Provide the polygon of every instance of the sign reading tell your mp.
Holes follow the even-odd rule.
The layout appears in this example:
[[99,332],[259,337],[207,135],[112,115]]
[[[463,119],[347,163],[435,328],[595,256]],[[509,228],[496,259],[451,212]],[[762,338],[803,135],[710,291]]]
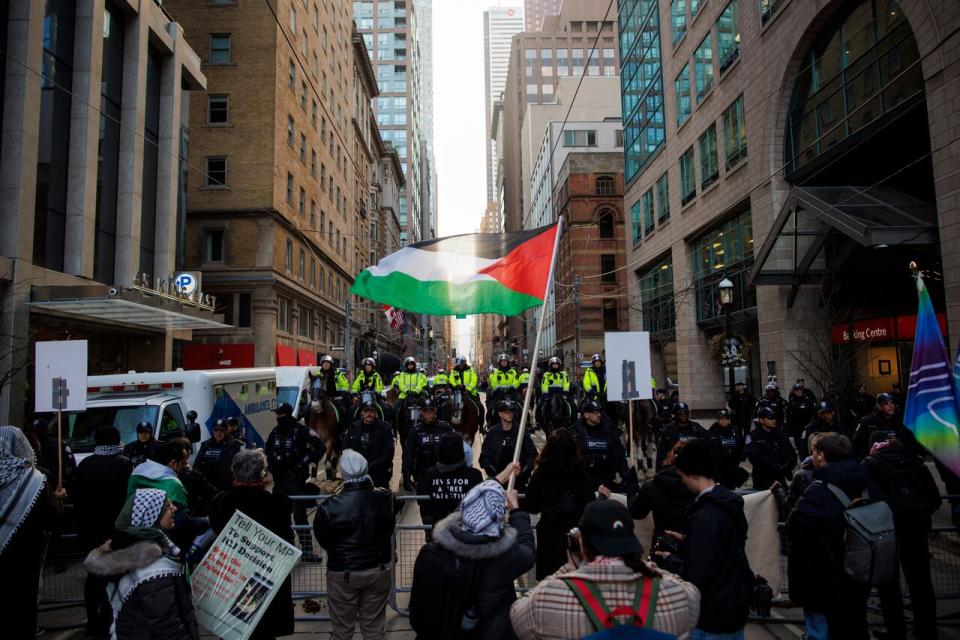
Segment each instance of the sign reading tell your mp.
[[290,573],[302,552],[242,512],[236,511],[192,575],[191,581],[194,606],[199,624],[224,640],[246,640],[253,632],[279,588]]
[[86,407],[88,343],[85,339],[71,341],[38,341],[35,346],[35,411],[40,412],[69,411],[84,411]]
[[604,337],[605,341],[607,394],[607,401],[615,402],[644,399],[652,399],[650,347],[649,332],[605,332]]

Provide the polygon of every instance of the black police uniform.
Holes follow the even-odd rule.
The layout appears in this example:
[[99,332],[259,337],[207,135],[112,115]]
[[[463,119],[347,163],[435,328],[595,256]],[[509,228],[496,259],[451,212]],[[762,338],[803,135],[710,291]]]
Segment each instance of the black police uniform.
[[837,432],[841,431],[835,415],[833,423],[826,423],[818,414],[804,429],[801,437],[797,439],[797,448],[801,462],[810,455],[809,446],[809,440],[812,435],[816,433]]
[[656,470],[660,470],[664,459],[671,449],[675,446],[677,442],[684,442],[695,439],[707,439],[707,432],[699,424],[689,419],[686,424],[682,425],[676,422],[672,422],[664,427],[657,444]]
[[730,398],[729,404],[732,414],[731,418],[741,440],[745,437],[750,428],[754,408],[756,401],[749,393],[746,389],[741,393],[734,391]]
[[810,399],[806,394],[801,393],[801,395],[790,394],[786,410],[786,432],[797,441],[801,438],[803,430],[810,422],[816,414],[818,409],[818,404]]
[[872,434],[878,432],[883,432],[896,437],[901,443],[908,454],[916,456],[925,456],[927,452],[916,440],[912,432],[904,426],[896,416],[888,416],[877,410],[864,418],[857,427],[852,439],[854,455],[862,459],[869,454],[870,446],[869,442]]
[[601,484],[613,489],[618,483],[614,481],[619,473],[620,483],[626,482],[628,469],[625,451],[617,431],[603,423],[593,427],[582,419],[569,428],[578,442],[586,468],[591,490],[595,492]]
[[377,487],[389,489],[389,482],[392,474],[394,453],[395,448],[393,433],[390,425],[383,421],[378,419],[369,425],[364,424],[362,419],[358,419],[346,430],[341,435],[341,451],[345,449],[352,449],[364,456],[368,462],[368,472]]
[[[517,441],[518,425],[516,421],[509,431],[504,431],[499,421],[493,425],[484,438],[478,462],[489,478],[493,478],[512,462]],[[529,430],[525,430],[519,460],[522,471],[515,482],[515,488],[519,489],[525,485],[537,455],[537,451],[530,436]]]
[[788,436],[780,429],[768,431],[759,426],[749,433],[744,444],[745,455],[753,467],[753,488],[760,490],[769,489],[774,482],[779,482],[786,489],[791,474],[797,462],[797,454]]
[[714,422],[707,431],[707,436],[717,449],[717,469],[718,473],[717,482],[731,490],[738,488],[745,482],[749,475],[740,465],[743,455],[743,442],[739,436],[736,428],[732,423],[727,427],[720,426],[719,422]]
[[408,436],[406,445],[403,450],[402,477],[405,489],[412,490],[418,485],[428,470],[436,464],[436,450],[442,435],[454,431],[447,421],[435,420],[431,423],[423,422],[417,423],[411,430]]
[[773,417],[776,419],[778,426],[783,427],[786,422],[786,401],[778,393],[772,398],[765,396],[758,400],[756,404],[756,412],[763,408],[769,408],[773,413]]
[[202,443],[194,462],[193,468],[204,476],[212,484],[220,490],[228,490],[232,483],[232,473],[231,466],[233,458],[242,447],[238,441],[225,437],[223,441],[218,443],[215,438],[211,438]]
[[123,453],[130,460],[134,467],[146,461],[153,453],[157,445],[157,441],[152,438],[146,442],[141,442],[139,439],[124,446]]

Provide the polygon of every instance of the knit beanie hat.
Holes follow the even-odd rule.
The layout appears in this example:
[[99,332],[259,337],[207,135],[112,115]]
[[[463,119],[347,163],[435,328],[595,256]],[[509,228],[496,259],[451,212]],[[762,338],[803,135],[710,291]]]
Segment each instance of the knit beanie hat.
[[506,496],[502,485],[497,481],[492,479],[483,482],[470,490],[461,503],[461,527],[466,533],[491,537],[500,537],[503,526],[503,518],[506,508]]
[[368,473],[368,463],[364,456],[356,451],[349,449],[345,449],[342,453],[340,460],[340,473],[345,481],[357,479],[367,475]]
[[454,465],[464,462],[465,456],[462,437],[456,433],[447,433],[442,435],[437,450],[437,461],[442,464],[449,465]]

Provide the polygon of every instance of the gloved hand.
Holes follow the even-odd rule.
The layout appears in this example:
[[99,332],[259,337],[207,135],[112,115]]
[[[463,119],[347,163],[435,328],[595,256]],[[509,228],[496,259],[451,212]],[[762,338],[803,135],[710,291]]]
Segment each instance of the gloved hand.
[[760,618],[766,618],[770,616],[773,593],[771,588],[765,578],[759,575],[755,577],[755,582],[750,606]]
[[414,490],[414,486],[411,478],[407,477],[403,479],[402,485],[404,490],[412,493]]

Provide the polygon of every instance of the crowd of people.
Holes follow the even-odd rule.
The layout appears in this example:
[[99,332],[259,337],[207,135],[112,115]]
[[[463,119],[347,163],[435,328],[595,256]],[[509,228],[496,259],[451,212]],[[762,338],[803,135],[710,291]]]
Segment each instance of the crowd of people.
[[[490,405],[495,416],[473,465],[473,449],[442,419],[432,398],[420,403],[420,418],[401,445],[400,489],[418,494],[422,523],[431,526],[413,567],[410,624],[421,638],[580,638],[615,624],[646,627],[681,638],[742,639],[750,609],[767,616],[772,594],[763,577],[754,574],[745,552],[748,524],[739,487],[774,491],[788,545],[789,597],[804,613],[807,639],[867,639],[867,599],[873,587],[878,591],[888,638],[908,637],[899,580],[862,579],[847,570],[849,511],[857,504],[886,504],[900,550],[897,558],[911,592],[914,634],[921,639],[938,637],[928,544],[932,514],[942,506],[938,487],[925,462],[926,453],[900,421],[896,396],[882,393],[855,425],[827,399],[819,401],[799,381],[785,401],[771,382],[758,402],[739,384],[709,429],[698,424],[686,402],[657,393],[656,411],[664,424],[657,435],[656,474],[642,483],[630,467],[620,428],[604,412],[602,359],[595,359],[583,382],[593,392],[579,403],[579,418],[567,428],[553,430],[538,451],[528,431],[519,433],[520,404],[509,398]],[[395,432],[369,400],[339,436],[339,490],[319,500],[310,525],[307,501],[290,499],[307,491],[307,469],[321,451],[316,435],[283,403],[276,408],[277,422],[261,449],[248,447],[238,420],[219,420],[199,449],[179,434],[155,441],[152,428],[137,429],[137,440],[124,446],[116,427],[97,429],[93,454],[71,466],[68,483],[26,429],[0,427],[0,506],[7,515],[0,524],[0,567],[28,578],[10,603],[35,615],[14,616],[13,638],[33,637],[44,539],[65,499],[71,502],[87,575],[84,591],[88,633],[94,637],[191,639],[199,636],[186,574],[237,509],[289,542],[299,541],[303,562],[320,562],[314,543],[324,550],[328,604],[334,638],[351,638],[357,626],[364,638],[382,638],[394,560],[392,540],[401,504],[393,491]],[[294,632],[291,579],[279,587],[252,637],[273,638]],[[645,550],[635,532],[634,521],[653,515],[653,544]],[[514,582],[534,569],[537,586],[518,599]],[[410,371],[401,386],[422,384],[418,372]],[[361,370],[359,390],[379,376]]]

